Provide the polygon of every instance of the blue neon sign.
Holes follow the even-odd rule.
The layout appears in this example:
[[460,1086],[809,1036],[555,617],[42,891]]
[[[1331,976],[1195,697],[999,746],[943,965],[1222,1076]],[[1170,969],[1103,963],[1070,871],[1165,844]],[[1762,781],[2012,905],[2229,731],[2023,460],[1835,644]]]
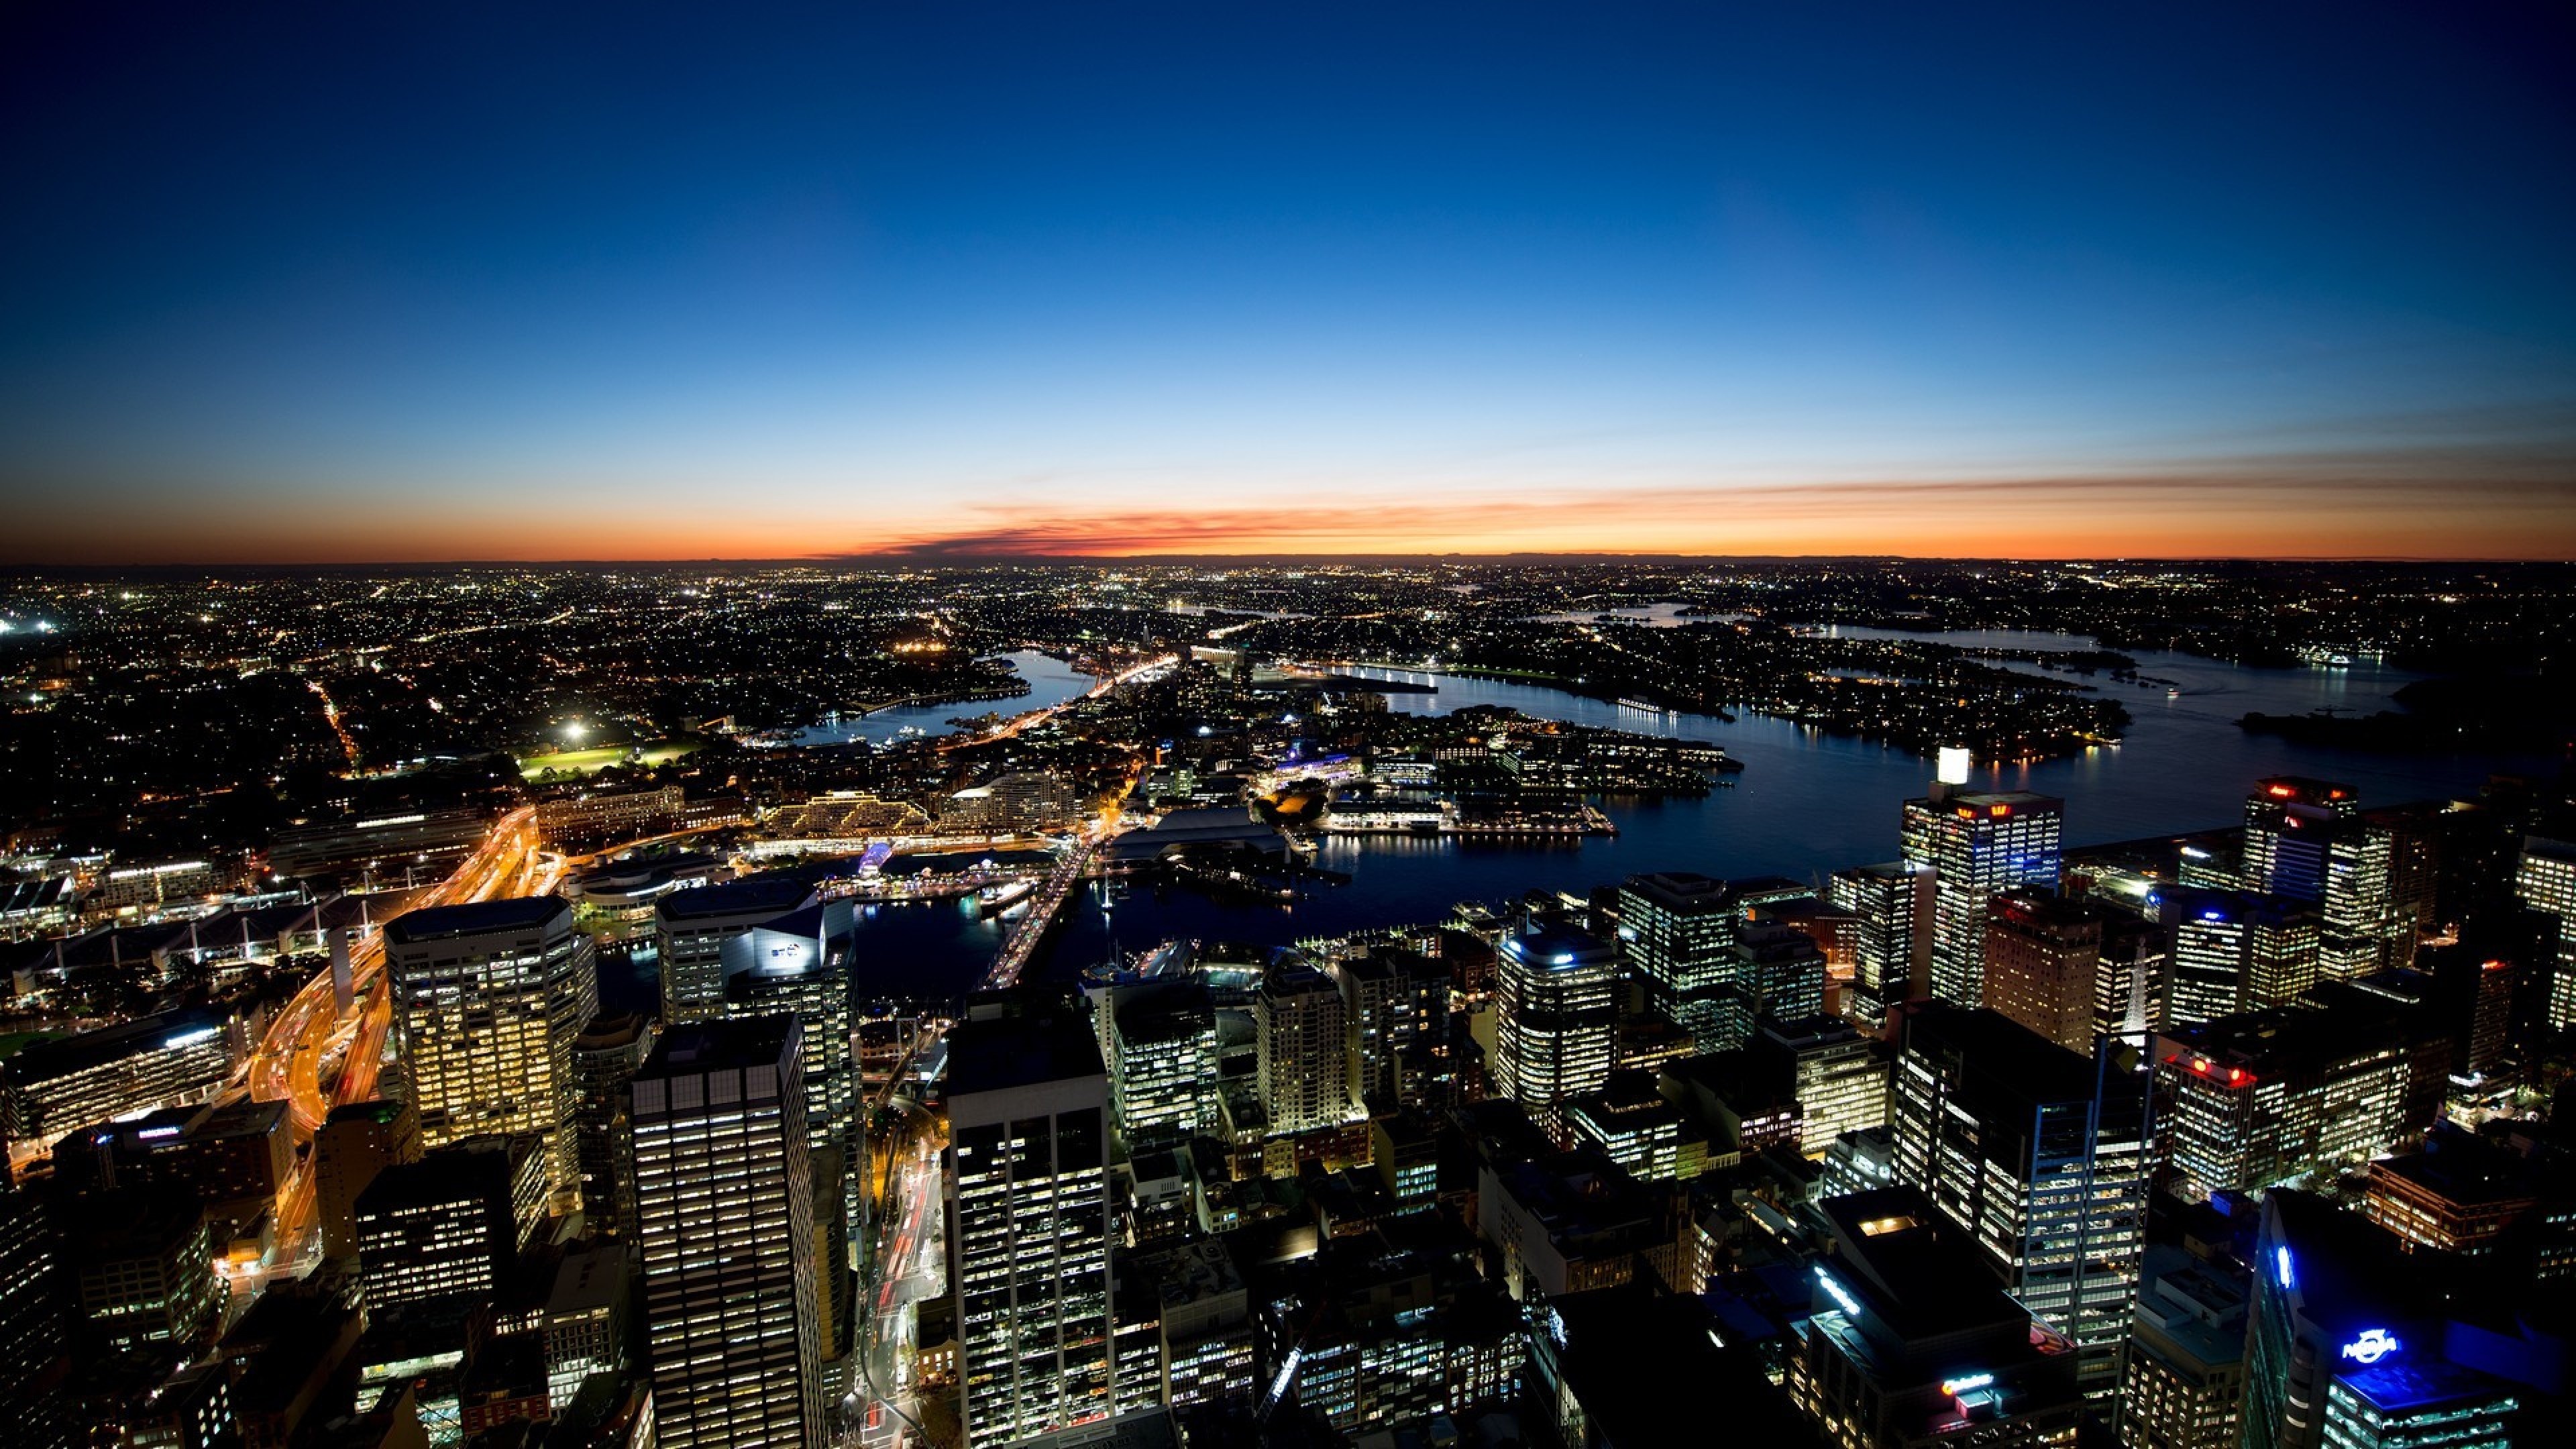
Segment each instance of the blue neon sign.
[[2367,1365],[2374,1364],[2401,1349],[2402,1342],[2386,1329],[2372,1328],[2363,1331],[2352,1341],[2341,1346],[2341,1357]]
[[2285,1245],[2276,1247],[2276,1274],[2279,1285],[2285,1289],[2294,1288],[2295,1278],[2290,1250]]

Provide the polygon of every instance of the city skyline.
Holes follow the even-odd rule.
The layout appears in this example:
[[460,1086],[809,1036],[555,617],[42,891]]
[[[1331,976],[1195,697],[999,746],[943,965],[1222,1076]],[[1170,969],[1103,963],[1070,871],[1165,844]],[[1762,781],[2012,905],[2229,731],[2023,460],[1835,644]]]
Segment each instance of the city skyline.
[[2547,183],[2576,130],[2547,68],[2566,23],[2535,9],[2462,24],[2393,8],[2298,17],[1759,16],[1648,6],[1575,26],[1542,7],[1383,14],[1147,11],[1100,20],[1009,9],[795,18],[756,36],[639,15],[605,43],[577,16],[449,26],[378,16],[179,20],[132,34],[68,16],[17,21],[5,104],[22,225],[0,240],[0,487],[15,501],[0,563],[23,565],[1371,553],[2506,558],[2576,556],[2576,206]]

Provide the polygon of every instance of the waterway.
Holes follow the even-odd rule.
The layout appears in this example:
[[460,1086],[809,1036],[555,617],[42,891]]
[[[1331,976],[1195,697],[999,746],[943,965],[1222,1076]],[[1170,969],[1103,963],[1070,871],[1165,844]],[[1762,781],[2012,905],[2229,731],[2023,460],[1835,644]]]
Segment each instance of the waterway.
[[[1067,975],[1085,965],[1177,936],[1285,943],[1302,937],[1439,918],[1457,900],[1507,901],[1531,889],[1585,889],[1645,870],[1690,870],[1721,877],[1779,873],[1801,879],[1896,856],[1899,802],[1923,793],[1931,763],[1908,752],[1743,711],[1735,721],[1623,707],[1541,687],[1447,674],[1362,668],[1352,672],[1434,685],[1437,693],[1389,695],[1391,709],[1435,714],[1475,704],[1504,704],[1537,717],[1717,741],[1747,767],[1703,799],[1601,801],[1620,834],[1574,842],[1506,842],[1388,837],[1327,837],[1317,863],[1352,875],[1351,885],[1320,889],[1289,908],[1222,906],[1185,891],[1138,891],[1105,906],[1093,892],[1075,904],[1053,950],[1030,974]],[[2249,711],[2296,714],[2323,707],[2372,713],[2418,675],[2366,661],[2346,669],[2243,667],[2182,654],[2132,651],[2140,673],[2180,688],[2091,681],[2134,716],[2123,742],[2068,759],[1978,770],[1979,786],[2039,790],[2065,798],[2067,843],[2081,845],[2223,826],[2237,821],[2252,781],[2279,772],[2318,775],[2354,784],[2366,805],[2472,795],[2490,773],[2547,771],[2542,758],[2483,754],[2398,755],[2307,746],[2240,730],[2235,721]],[[993,953],[990,925],[927,915],[880,917],[887,949],[908,958],[927,981],[967,981]],[[2068,651],[2095,647],[2086,637],[2016,630],[1920,635],[1851,629],[1853,637],[1920,637],[1961,645]],[[949,907],[899,907],[929,914]]]
[[1098,682],[1057,657],[1025,649],[1000,655],[1030,687],[1030,692],[1009,698],[895,706],[860,716],[841,717],[820,722],[797,733],[791,742],[798,745],[831,745],[863,740],[872,743],[890,742],[908,728],[933,737],[956,732],[948,721],[993,712],[1008,716],[1065,703],[1087,692]]

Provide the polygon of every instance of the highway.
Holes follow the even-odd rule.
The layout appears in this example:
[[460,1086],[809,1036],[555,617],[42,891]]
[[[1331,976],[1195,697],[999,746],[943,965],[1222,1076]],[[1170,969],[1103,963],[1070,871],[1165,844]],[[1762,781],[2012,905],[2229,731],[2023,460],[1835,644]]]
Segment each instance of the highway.
[[[561,873],[561,861],[539,852],[532,806],[506,813],[447,878],[410,896],[403,907],[350,947],[353,1008],[345,1017],[335,1010],[333,982],[326,966],[275,1015],[247,1070],[247,1090],[256,1101],[285,1100],[298,1148],[307,1146],[332,1107],[373,1097],[391,1025],[390,986],[383,970],[382,924],[411,909],[551,892]],[[302,1152],[278,1198],[275,1218],[281,1261],[300,1261],[315,1226],[310,1153]]]

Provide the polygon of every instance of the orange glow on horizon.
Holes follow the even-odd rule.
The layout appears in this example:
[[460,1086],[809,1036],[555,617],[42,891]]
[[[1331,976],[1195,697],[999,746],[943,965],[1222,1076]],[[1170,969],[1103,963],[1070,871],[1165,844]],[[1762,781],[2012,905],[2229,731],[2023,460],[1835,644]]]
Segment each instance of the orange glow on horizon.
[[1443,490],[1204,485],[1141,498],[1013,497],[1010,489],[923,485],[889,505],[846,492],[837,503],[816,503],[809,486],[700,485],[673,480],[625,493],[598,482],[528,483],[510,505],[424,505],[417,490],[373,499],[353,492],[325,501],[224,498],[211,489],[134,508],[24,511],[0,553],[6,564],[328,564],[469,561],[910,558],[1585,554],[2007,558],[2217,558],[2576,559],[2576,482],[2334,480],[2188,475],[1648,488]]

